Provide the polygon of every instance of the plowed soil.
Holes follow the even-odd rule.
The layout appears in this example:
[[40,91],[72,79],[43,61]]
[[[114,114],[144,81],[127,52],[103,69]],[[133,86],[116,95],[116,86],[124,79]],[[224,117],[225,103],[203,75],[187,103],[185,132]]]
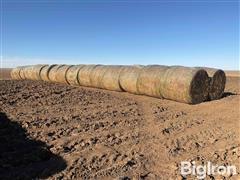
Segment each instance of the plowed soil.
[[[240,178],[240,128],[240,89],[239,85],[240,79],[236,77],[228,77],[226,91],[222,99],[195,105],[190,105],[172,101],[124,93],[113,92],[91,88],[77,87],[38,81],[22,81],[4,80],[0,81],[0,110],[1,114],[0,135],[0,179],[31,179],[35,178],[62,179],[173,179],[182,179],[179,169],[180,161],[194,161],[198,164],[210,161],[214,164],[223,165],[237,165],[238,176],[229,177],[226,179],[235,179]],[[209,175],[206,179],[224,179],[220,176],[215,177]]]

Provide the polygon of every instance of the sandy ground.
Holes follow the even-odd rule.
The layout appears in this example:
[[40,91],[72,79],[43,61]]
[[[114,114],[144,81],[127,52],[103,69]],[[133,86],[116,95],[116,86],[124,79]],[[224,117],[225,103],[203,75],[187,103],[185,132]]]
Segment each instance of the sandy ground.
[[240,77],[240,71],[225,71],[227,76],[232,77]]
[[[31,179],[35,178],[60,179],[171,179],[182,179],[179,168],[181,161],[194,161],[198,164],[210,161],[216,165],[237,165],[238,176],[227,177],[227,179],[239,179],[240,167],[240,109],[240,78],[230,76],[227,80],[226,91],[222,99],[195,105],[189,105],[167,100],[135,95],[81,87],[73,87],[52,83],[33,81],[20,81],[4,80],[0,81],[0,179]],[[207,179],[223,179],[223,176],[207,176]],[[188,175],[188,179],[197,179]]]
[[11,79],[10,73],[12,69],[10,68],[0,68],[0,80],[3,79]]

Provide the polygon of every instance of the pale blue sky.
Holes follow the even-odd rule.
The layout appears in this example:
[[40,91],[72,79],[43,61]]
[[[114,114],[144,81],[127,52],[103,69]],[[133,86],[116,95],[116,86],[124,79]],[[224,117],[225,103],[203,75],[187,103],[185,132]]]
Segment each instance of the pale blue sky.
[[197,1],[193,2],[187,1],[139,1],[98,1],[48,1],[44,0],[32,1],[27,0],[21,1],[3,0],[1,9],[2,27],[1,47],[2,51],[1,67],[13,67],[18,65],[42,63],[89,64],[154,64],[219,67],[225,69],[239,69],[239,1]]

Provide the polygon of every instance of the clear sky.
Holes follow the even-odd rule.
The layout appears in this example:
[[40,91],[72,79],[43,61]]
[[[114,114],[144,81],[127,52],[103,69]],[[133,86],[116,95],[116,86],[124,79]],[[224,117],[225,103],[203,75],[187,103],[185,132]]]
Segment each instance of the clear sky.
[[1,67],[13,67],[18,65],[42,63],[89,64],[154,64],[219,67],[225,69],[239,69],[239,1],[223,1],[205,0],[192,2],[190,1],[169,1],[165,0],[153,1],[126,1],[128,0],[109,1],[103,0],[95,1],[59,0],[61,1],[33,0],[2,0],[1,7]]

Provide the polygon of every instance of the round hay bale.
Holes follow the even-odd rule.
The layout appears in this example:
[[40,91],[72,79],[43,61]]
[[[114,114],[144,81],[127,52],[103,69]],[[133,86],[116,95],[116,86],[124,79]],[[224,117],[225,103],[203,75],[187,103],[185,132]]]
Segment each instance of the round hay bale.
[[167,69],[161,81],[161,85],[160,90],[161,94],[164,98],[181,102],[192,104],[196,104],[205,101],[208,93],[209,79],[208,75],[206,71],[202,69],[191,68],[185,67],[175,67],[177,66]]
[[19,72],[21,80],[22,79],[26,79],[24,69],[28,66],[20,66],[20,72]]
[[143,67],[140,74],[139,75],[137,83],[137,90],[139,94],[147,95],[150,96],[155,97],[162,98],[161,91],[160,93],[161,79],[162,79],[164,74],[169,67],[168,66],[154,65],[149,65],[144,67]]
[[12,69],[10,74],[12,79],[16,80],[20,80],[21,79],[20,74],[21,67],[17,67]]
[[101,88],[105,88],[102,85],[102,80],[104,75],[107,70],[107,66],[103,65],[98,65],[100,66],[97,66],[91,71],[90,76],[91,87]]
[[24,74],[26,79],[31,80],[32,80],[32,78],[33,66],[28,66],[24,68]]
[[24,77],[24,79],[29,79],[29,72],[30,66],[24,66],[22,69],[22,77]]
[[198,67],[198,69],[201,68],[208,72],[209,80],[208,100],[216,100],[221,98],[224,92],[226,81],[226,76],[224,71],[220,69],[211,68],[203,67]]
[[81,68],[85,66],[83,65],[73,65],[75,66],[71,66],[66,73],[66,77],[68,84],[75,86],[79,86],[80,85],[78,79],[78,75]]
[[62,65],[64,66],[60,66],[57,70],[55,76],[56,83],[57,82],[67,84],[68,84],[67,78],[66,76],[68,71],[71,66],[72,68],[72,65]]
[[57,65],[53,67],[52,67],[49,72],[49,76],[48,74],[49,78],[49,80],[52,82],[59,82],[57,80],[57,76],[58,74],[57,73],[58,69],[62,67],[63,66],[65,65]]
[[124,67],[120,74],[119,81],[121,88],[125,91],[136,94],[139,94],[137,87],[137,84],[138,78],[140,74],[143,67],[144,66],[127,66],[129,67]]
[[24,69],[23,68],[25,78],[29,80],[34,80],[33,77],[33,73],[34,65],[27,65],[29,66],[25,66]]
[[39,64],[37,65],[32,66],[32,68],[30,72],[31,79],[34,80],[41,80],[40,75],[41,70],[48,65],[44,64]]
[[48,81],[50,81],[49,77],[49,73],[52,68],[58,65],[48,65],[46,66],[45,66],[41,69],[40,74],[40,76],[41,80]]
[[85,65],[85,66],[81,68],[78,74],[78,80],[81,86],[86,86],[91,87],[91,82],[90,75],[93,69],[94,69],[98,66],[100,65]]
[[134,67],[142,68],[146,66],[138,64],[133,64]]
[[119,82],[119,78],[120,74],[124,67],[125,66],[115,65],[110,65],[112,66],[108,65],[110,66],[106,66],[106,70],[107,69],[103,76],[101,84],[101,87],[103,87],[103,89],[111,90],[116,91],[123,91],[121,87]]
[[38,65],[34,65],[28,66],[24,68],[24,74],[26,79],[35,80],[40,80],[40,72],[43,67],[44,67],[48,65],[39,64]]

